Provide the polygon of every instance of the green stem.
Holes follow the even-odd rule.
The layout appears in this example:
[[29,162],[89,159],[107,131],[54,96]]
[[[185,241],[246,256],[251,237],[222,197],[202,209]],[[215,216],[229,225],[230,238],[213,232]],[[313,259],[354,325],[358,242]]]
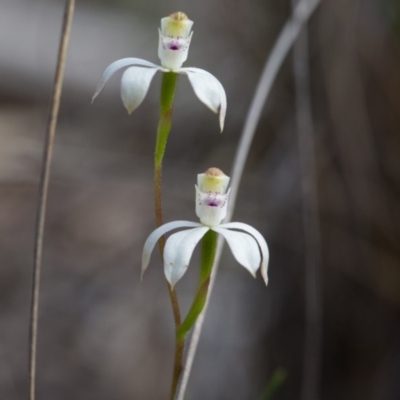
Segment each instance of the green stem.
[[178,74],[173,72],[163,73],[161,90],[160,107],[160,117],[157,132],[155,155],[155,168],[161,168],[167,142],[171,127],[174,97],[176,89]]
[[[162,201],[162,163],[164,156],[169,133],[171,128],[174,97],[177,84],[177,79],[178,75],[172,72],[168,72],[163,74],[160,99],[160,116],[158,125],[154,158],[154,187],[155,215],[157,228],[163,224]],[[162,258],[165,244],[165,236],[159,239],[159,249]],[[174,301],[172,301],[174,310],[175,321],[180,320],[176,314],[174,306]],[[173,289],[169,291],[172,293]]]
[[[162,164],[168,139],[172,121],[173,104],[177,83],[177,74],[171,72],[163,74],[161,89],[160,104],[160,116],[157,130],[157,134],[154,158],[154,183],[155,215],[157,228],[163,224],[162,201]],[[175,393],[182,369],[183,357],[184,343],[177,340],[175,348],[174,367],[172,389],[173,393]],[[176,330],[181,325],[181,318],[179,305],[176,291],[168,284],[168,290],[172,306]],[[165,245],[165,237],[161,237],[158,243],[160,252],[162,259]]]
[[[161,89],[160,104],[160,116],[157,130],[157,134],[154,158],[154,179],[155,211],[156,222],[157,228],[163,224],[162,203],[162,163],[171,126],[173,109],[173,104],[178,75],[172,72],[168,72],[163,74]],[[164,237],[160,239],[159,244],[160,251],[162,256],[165,243],[165,239]]]
[[210,229],[205,235],[202,241],[202,250],[200,274],[199,282],[196,294],[191,307],[184,321],[177,329],[177,341],[185,340],[187,334],[192,328],[203,309],[206,302],[212,269],[214,262],[216,251],[218,234]]
[[[174,96],[176,89],[178,75],[172,72],[168,72],[163,74],[160,99],[160,115],[157,133],[154,161],[154,185],[155,207],[155,215],[157,228],[163,224],[162,203],[162,163],[171,126]],[[181,320],[179,306],[176,292],[169,285],[169,293],[173,310],[175,325],[179,327]],[[165,236],[159,239],[159,248],[162,259],[165,243]]]
[[[174,73],[171,72],[163,74],[160,99],[160,115],[157,133],[154,161],[154,185],[155,207],[155,215],[157,228],[163,224],[162,203],[162,163],[171,126],[174,96],[176,89],[178,75]],[[181,322],[180,311],[176,292],[169,286],[169,293],[173,310],[175,325],[179,326]],[[159,248],[162,259],[165,243],[165,236],[159,239]]]

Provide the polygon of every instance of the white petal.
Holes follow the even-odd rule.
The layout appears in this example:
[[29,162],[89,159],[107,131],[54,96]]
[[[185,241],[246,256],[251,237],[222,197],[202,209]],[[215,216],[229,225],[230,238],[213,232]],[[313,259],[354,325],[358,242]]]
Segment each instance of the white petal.
[[142,256],[142,270],[141,274],[142,278],[148,266],[150,260],[151,254],[156,244],[161,237],[166,233],[174,229],[186,227],[184,228],[190,228],[202,226],[200,223],[188,221],[174,221],[165,224],[153,231],[147,239],[144,245]]
[[225,117],[227,105],[226,95],[223,87],[219,80],[207,71],[196,68],[181,68],[175,72],[187,74],[194,91],[198,98],[215,113],[219,113],[220,130],[223,131]]
[[178,232],[170,236],[167,241],[164,252],[164,270],[166,278],[171,285],[173,287],[183,275],[187,269],[194,249],[200,240],[210,228],[201,226],[194,229]]
[[98,95],[102,90],[109,79],[115,72],[122,68],[132,65],[140,65],[145,67],[156,68],[162,69],[161,67],[155,64],[145,60],[137,58],[125,58],[116,61],[110,64],[105,70],[97,86],[96,91],[92,98],[92,103]]
[[221,226],[212,228],[212,230],[221,234],[224,236],[236,260],[244,267],[255,277],[256,272],[260,266],[261,261],[260,252],[256,240],[250,235],[246,233],[233,231],[229,231],[228,229],[221,228]]
[[133,66],[129,68],[123,73],[121,83],[121,96],[123,103],[129,114],[133,112],[141,103],[146,95],[148,91],[151,81],[158,69],[154,68],[146,68]]
[[258,244],[261,254],[262,259],[261,266],[261,273],[266,285],[268,284],[268,280],[267,271],[269,259],[269,252],[267,244],[264,238],[261,233],[251,226],[250,225],[238,222],[229,222],[231,223],[221,224],[218,228],[231,229],[235,229],[242,230],[248,233],[254,237]]

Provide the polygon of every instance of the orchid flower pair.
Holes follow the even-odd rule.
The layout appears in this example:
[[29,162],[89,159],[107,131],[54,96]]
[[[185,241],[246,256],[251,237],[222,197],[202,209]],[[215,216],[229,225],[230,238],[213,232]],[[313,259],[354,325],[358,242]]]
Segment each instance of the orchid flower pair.
[[91,102],[98,96],[111,76],[120,69],[128,67],[122,76],[121,85],[121,95],[122,101],[128,113],[132,113],[142,102],[148,91],[152,79],[157,71],[187,75],[194,91],[198,98],[215,113],[219,113],[220,130],[223,130],[227,104],[226,95],[223,86],[213,75],[206,71],[198,68],[181,68],[182,64],[186,61],[193,32],[191,32],[193,23],[183,12],[176,12],[170,16],[161,19],[161,30],[159,30],[159,38],[158,55],[161,61],[161,66],[139,58],[125,58],[115,61],[105,69]]
[[158,240],[169,231],[180,228],[190,228],[173,234],[167,239],[164,251],[164,272],[167,280],[173,288],[187,270],[193,251],[198,243],[210,229],[222,235],[226,240],[236,260],[254,276],[260,267],[265,284],[268,284],[267,270],[269,258],[269,251],[263,236],[254,228],[249,225],[239,222],[221,223],[226,216],[229,196],[228,183],[230,178],[217,168],[210,168],[204,173],[198,175],[197,185],[195,186],[196,194],[196,213],[201,223],[188,221],[176,221],[164,224],[151,233],[145,243],[142,256],[142,278],[148,266],[151,254]]
[[[148,238],[144,246],[142,261],[142,276],[147,269],[152,251],[160,238],[169,231],[180,228],[190,228],[171,235],[167,240],[164,251],[164,271],[166,277],[172,288],[178,282],[187,270],[194,248],[209,230],[219,233],[225,238],[236,260],[254,276],[259,268],[266,284],[268,283],[267,270],[269,255],[267,244],[261,234],[255,229],[247,224],[236,222],[221,224],[222,220],[226,217],[229,194],[228,188],[229,178],[217,168],[211,168],[199,176],[196,188],[196,213],[201,222],[176,221],[165,224],[156,229]],[[168,17],[162,18],[159,33],[158,55],[161,61],[161,67],[143,59],[133,58],[126,58],[115,61],[106,68],[98,85],[92,101],[98,96],[111,76],[120,69],[128,67],[121,77],[121,99],[129,114],[133,112],[142,102],[148,91],[152,79],[157,71],[187,75],[194,91],[198,98],[215,113],[219,113],[219,121],[221,132],[223,129],[227,105],[226,94],[220,82],[210,72],[197,68],[181,68],[182,64],[186,61],[193,33],[191,30],[193,23],[183,12],[176,12]]]

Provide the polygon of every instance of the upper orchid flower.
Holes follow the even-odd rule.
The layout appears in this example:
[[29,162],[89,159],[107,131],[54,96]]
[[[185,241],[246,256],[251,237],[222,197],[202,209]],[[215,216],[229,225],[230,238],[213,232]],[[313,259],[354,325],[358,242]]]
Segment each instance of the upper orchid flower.
[[[175,233],[168,238],[164,251],[164,270],[166,278],[172,287],[176,284],[186,271],[192,254],[197,244],[210,229],[224,236],[236,260],[254,276],[261,265],[261,273],[266,284],[268,283],[267,270],[269,255],[268,247],[262,235],[254,228],[244,223],[236,222],[221,224],[226,215],[229,193],[227,189],[230,178],[217,168],[210,168],[204,173],[198,175],[198,183],[195,187],[196,191],[196,213],[202,223],[187,221],[176,221],[164,224],[151,233],[145,243],[142,258],[142,276],[147,269],[152,251],[157,242],[165,233],[178,228],[192,228]],[[245,231],[240,232],[235,230]]]
[[170,16],[161,19],[161,28],[159,32],[159,38],[158,55],[161,61],[161,66],[139,58],[124,58],[116,61],[109,65],[104,72],[93,97],[92,102],[102,90],[110,77],[119,69],[128,67],[122,76],[121,85],[121,97],[124,105],[129,113],[133,112],[142,102],[148,91],[152,79],[157,71],[178,73],[187,75],[195,93],[200,100],[215,113],[219,113],[220,130],[223,130],[227,104],[226,95],[223,86],[213,75],[206,71],[198,68],[181,68],[182,64],[186,61],[192,34],[191,30],[193,23],[183,12],[176,12]]

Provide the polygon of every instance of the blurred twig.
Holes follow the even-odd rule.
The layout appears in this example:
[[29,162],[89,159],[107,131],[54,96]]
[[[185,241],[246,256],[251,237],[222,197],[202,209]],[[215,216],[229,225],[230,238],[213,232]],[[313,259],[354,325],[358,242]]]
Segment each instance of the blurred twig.
[[281,368],[277,368],[268,382],[266,387],[260,397],[260,400],[272,400],[277,391],[280,389],[285,382],[287,377],[287,374],[285,370]]
[[[319,388],[321,357],[322,335],[322,328],[321,269],[320,230],[317,181],[315,153],[314,130],[312,116],[312,109],[310,93],[308,35],[307,27],[305,25],[294,46],[294,61],[293,65],[295,85],[297,134],[303,205],[303,225],[305,253],[305,275],[306,323],[302,389],[302,400],[317,400],[319,396]],[[294,11],[299,0],[292,0],[292,7]]]
[[[227,215],[225,222],[230,221],[233,213],[242,175],[249,151],[262,111],[278,72],[291,47],[292,47],[301,29],[307,22],[320,1],[318,0],[300,0],[295,9],[292,16],[285,24],[274,46],[266,63],[248,112],[235,158],[233,164],[233,169],[231,175],[231,189]],[[209,289],[208,300],[203,312],[198,319],[193,331],[189,345],[188,352],[180,385],[177,396],[177,400],[183,400],[202,329],[205,314],[208,306],[208,302],[212,292],[221,255],[223,243],[221,239],[218,244],[217,252]]]
[[55,134],[59,109],[68,46],[75,4],[75,0],[67,0],[65,7],[63,23],[53,89],[51,100],[45,139],[43,159],[39,190],[39,195],[35,233],[34,255],[33,276],[32,285],[29,342],[29,400],[35,400],[37,338],[38,334],[38,317],[40,286],[40,280],[42,257],[44,229],[51,164]]

